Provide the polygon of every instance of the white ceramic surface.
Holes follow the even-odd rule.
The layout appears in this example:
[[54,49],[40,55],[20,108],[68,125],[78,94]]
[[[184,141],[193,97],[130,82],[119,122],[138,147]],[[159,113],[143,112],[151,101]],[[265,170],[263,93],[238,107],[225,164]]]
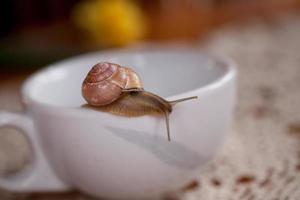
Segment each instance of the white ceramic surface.
[[[192,179],[197,169],[211,159],[223,143],[226,131],[230,124],[234,102],[235,92],[235,71],[232,63],[225,59],[216,58],[192,51],[185,51],[166,50],[154,51],[93,53],[66,60],[52,65],[36,73],[27,80],[22,89],[22,94],[25,106],[24,113],[18,113],[0,112],[0,126],[8,126],[23,130],[28,137],[32,147],[33,156],[31,164],[17,174],[0,178],[0,188],[16,191],[62,191],[75,188],[96,196],[120,199],[129,199],[152,198],[157,197],[167,192],[178,189]],[[197,95],[199,99],[177,104],[170,117],[171,136],[172,142],[167,141],[165,122],[163,118],[151,116],[132,118],[121,117],[82,108],[80,106],[85,103],[81,95],[81,84],[85,76],[91,67],[99,61],[109,61],[132,67],[142,78],[146,90],[151,91],[170,100]]]

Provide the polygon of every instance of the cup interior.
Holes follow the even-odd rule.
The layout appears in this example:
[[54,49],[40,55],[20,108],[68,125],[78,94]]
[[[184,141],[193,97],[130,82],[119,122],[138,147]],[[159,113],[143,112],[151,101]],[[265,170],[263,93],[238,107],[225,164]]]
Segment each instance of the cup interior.
[[73,58],[53,64],[31,76],[26,82],[23,88],[23,94],[24,96],[40,103],[54,106],[71,107],[78,107],[85,103],[81,93],[81,85],[86,75],[93,65],[99,62],[106,61],[116,63],[125,66],[129,66],[137,72],[143,81],[145,89],[166,98],[172,96],[184,93],[210,85],[221,79],[229,72],[229,68],[228,64],[219,61],[207,55],[192,51],[149,51],[145,52],[127,52],[93,53]]

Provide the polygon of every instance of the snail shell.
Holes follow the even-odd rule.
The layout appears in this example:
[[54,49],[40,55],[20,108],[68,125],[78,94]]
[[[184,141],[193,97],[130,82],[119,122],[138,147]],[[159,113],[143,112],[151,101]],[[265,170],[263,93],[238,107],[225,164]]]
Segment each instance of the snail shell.
[[129,89],[135,88],[143,90],[143,85],[138,76],[132,69],[115,64],[106,62],[102,62],[97,64],[90,70],[82,84],[82,94],[85,99],[90,105],[97,106],[102,106],[107,105],[113,102],[120,97],[123,91]]

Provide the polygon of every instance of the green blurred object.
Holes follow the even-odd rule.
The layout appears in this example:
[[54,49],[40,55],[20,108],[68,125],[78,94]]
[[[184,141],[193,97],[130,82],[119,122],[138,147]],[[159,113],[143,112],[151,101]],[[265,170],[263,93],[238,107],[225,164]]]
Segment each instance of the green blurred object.
[[0,72],[19,72],[28,70],[37,69],[48,64],[62,59],[68,57],[80,54],[84,52],[93,50],[93,47],[90,47],[82,45],[76,34],[68,23],[64,23],[60,24],[57,24],[45,27],[39,27],[32,30],[27,30],[17,33],[6,38],[0,39]]
[[17,70],[35,69],[47,64],[61,59],[67,57],[75,55],[81,52],[76,50],[66,48],[62,49],[61,47],[52,47],[45,49],[32,48],[24,47],[16,47],[12,46],[8,48],[1,46],[0,49],[0,71],[13,72],[17,72]]

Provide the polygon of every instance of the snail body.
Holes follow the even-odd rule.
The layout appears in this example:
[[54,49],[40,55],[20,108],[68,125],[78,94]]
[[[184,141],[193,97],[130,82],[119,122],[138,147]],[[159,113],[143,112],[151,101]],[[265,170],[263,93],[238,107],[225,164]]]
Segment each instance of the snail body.
[[161,104],[157,102],[156,103],[156,99],[151,97],[152,94],[146,91],[133,91],[129,92],[125,92],[115,101],[105,106],[90,106],[90,107],[100,111],[107,112],[117,115],[119,115],[127,117],[137,117],[147,115],[160,115],[164,109],[166,107],[169,114],[170,112],[171,114],[172,109],[171,105],[166,101],[164,104],[168,105],[166,106],[165,105],[157,106]]
[[115,64],[106,62],[104,63],[99,63],[94,66],[88,74],[82,85],[82,94],[88,104],[83,106],[90,108],[117,115],[129,117],[136,117],[146,115],[163,115],[165,118],[169,142],[170,140],[169,116],[172,111],[174,105],[179,102],[197,98],[196,96],[172,101],[168,101],[157,95],[143,89],[143,85],[138,76],[132,69]]

